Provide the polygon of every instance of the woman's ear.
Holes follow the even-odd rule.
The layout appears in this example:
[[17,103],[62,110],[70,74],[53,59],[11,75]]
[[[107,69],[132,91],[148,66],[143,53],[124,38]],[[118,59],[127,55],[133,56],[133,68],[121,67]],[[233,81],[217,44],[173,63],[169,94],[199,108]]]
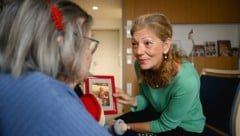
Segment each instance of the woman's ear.
[[171,46],[172,40],[171,38],[167,38],[165,42],[164,43],[163,49],[163,53],[167,53],[169,50]]

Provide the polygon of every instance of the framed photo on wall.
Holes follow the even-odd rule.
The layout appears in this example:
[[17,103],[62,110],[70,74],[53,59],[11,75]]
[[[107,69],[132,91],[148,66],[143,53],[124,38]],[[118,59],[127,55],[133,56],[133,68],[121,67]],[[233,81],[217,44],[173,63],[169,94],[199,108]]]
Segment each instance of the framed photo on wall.
[[221,56],[230,56],[231,54],[231,44],[230,40],[217,40],[218,50],[218,55]]
[[205,56],[205,50],[204,45],[195,45],[193,46],[193,50],[194,52],[193,51],[194,56]]
[[217,47],[215,43],[215,41],[206,41],[205,44],[205,56],[218,56],[217,53]]
[[239,55],[240,48],[236,47],[232,47],[231,50],[231,56],[240,56],[240,53]]
[[111,94],[115,93],[115,85],[114,76],[106,75],[94,75],[90,77],[88,77],[85,81],[85,85],[86,93],[90,93],[96,96],[98,99],[103,108],[104,112],[104,114],[117,114],[117,105],[116,98]]

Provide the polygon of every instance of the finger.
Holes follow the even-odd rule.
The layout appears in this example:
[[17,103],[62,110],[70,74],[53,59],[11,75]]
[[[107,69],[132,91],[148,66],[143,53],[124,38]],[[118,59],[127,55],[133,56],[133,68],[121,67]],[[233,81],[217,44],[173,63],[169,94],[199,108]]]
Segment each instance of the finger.
[[114,95],[112,96],[117,97],[121,97],[125,94],[121,92],[117,92],[112,94]]
[[113,94],[113,96],[119,99],[125,100],[125,101],[129,99],[129,96],[125,94],[119,93],[121,94]]
[[120,99],[118,99],[117,102],[121,104],[128,105],[129,103],[130,102]]
[[122,93],[116,92],[117,93],[113,93],[114,98],[115,97],[118,97],[122,96]]
[[116,93],[124,93],[124,92],[121,88],[117,87],[114,89],[116,89]]

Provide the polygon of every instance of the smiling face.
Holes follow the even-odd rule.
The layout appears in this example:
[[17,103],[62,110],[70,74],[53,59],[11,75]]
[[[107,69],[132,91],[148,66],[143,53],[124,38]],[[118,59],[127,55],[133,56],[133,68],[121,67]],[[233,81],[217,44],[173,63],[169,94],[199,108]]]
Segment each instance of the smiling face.
[[170,45],[171,40],[169,38],[165,41],[164,42],[160,40],[154,32],[147,28],[143,28],[133,33],[132,42],[132,46],[133,54],[139,62],[140,66],[141,69],[146,70],[153,69],[158,69],[161,65],[163,61],[163,54],[168,52]]

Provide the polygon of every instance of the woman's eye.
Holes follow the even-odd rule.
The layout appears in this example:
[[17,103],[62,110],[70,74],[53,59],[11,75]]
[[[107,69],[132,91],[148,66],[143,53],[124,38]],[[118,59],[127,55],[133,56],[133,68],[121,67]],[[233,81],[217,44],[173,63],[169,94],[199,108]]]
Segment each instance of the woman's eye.
[[132,48],[137,48],[138,44],[134,42],[132,42]]
[[153,43],[149,41],[145,41],[147,42],[144,42],[144,44],[146,48],[150,48],[151,47]]

